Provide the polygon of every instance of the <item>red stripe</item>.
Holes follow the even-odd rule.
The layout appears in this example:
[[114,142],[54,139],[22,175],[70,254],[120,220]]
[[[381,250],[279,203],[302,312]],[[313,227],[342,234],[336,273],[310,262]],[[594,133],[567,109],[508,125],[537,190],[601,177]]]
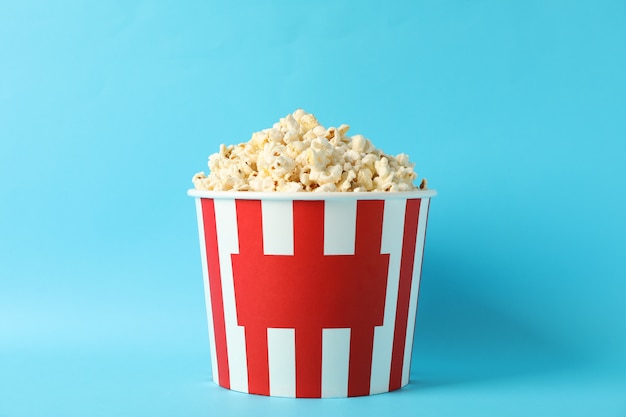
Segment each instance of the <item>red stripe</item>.
[[218,245],[215,214],[214,199],[201,199],[207,261],[208,266],[209,282],[213,321],[219,381],[219,385],[225,388],[230,388],[229,367],[228,360],[224,313]]
[[[425,227],[424,240],[427,231],[428,221],[428,216],[430,203],[430,199],[427,199],[428,204],[427,205],[426,214],[423,220],[424,229]],[[422,246],[422,252],[420,269],[420,273],[421,273],[424,257],[425,244],[423,245]],[[416,311],[419,304],[419,296],[420,292],[418,290],[418,298],[416,301]],[[412,351],[413,347],[413,340],[411,340],[410,350],[411,349]],[[415,327],[416,322],[410,324]],[[409,362],[409,370],[411,365]],[[412,359],[412,356],[409,356],[410,359]],[[415,315],[415,320],[417,316],[418,315]],[[421,278],[420,276],[420,280],[421,282]]]
[[294,236],[294,256],[302,255],[309,256],[323,256],[324,240],[324,201],[293,201],[293,208]]
[[[248,377],[248,392],[254,394],[269,395],[269,364],[267,338],[267,327],[240,322],[242,317],[239,317],[239,325],[245,325],[246,352]],[[236,206],[239,247],[239,252],[241,256],[256,254],[262,256],[263,252],[262,209],[261,200],[236,200]],[[251,265],[253,270],[244,275],[236,274],[235,289],[237,297],[236,304],[240,307],[239,295],[247,290],[240,285],[245,285],[244,279],[248,278],[255,279],[251,275],[256,265]]]
[[384,201],[380,200],[370,200],[368,201],[358,201],[356,213],[355,248],[355,255],[363,254],[367,254],[379,256],[381,248],[383,219],[384,211]]
[[355,328],[351,328],[350,337],[350,352],[348,382],[348,397],[369,395],[370,391],[370,385],[374,332],[374,327],[359,327]]
[[[321,397],[322,374],[322,329],[315,326],[315,320],[308,320],[304,317],[305,321],[311,321],[310,326],[298,326],[295,330],[296,370],[296,398],[317,398]],[[294,201],[293,206],[294,238],[294,256],[309,256],[314,257],[323,256],[324,238],[324,201]]]
[[246,349],[248,376],[248,392],[252,394],[270,395],[269,384],[269,371],[267,329],[258,327],[247,326],[245,329]]
[[[380,323],[364,323],[365,325],[351,328],[348,391],[348,396],[357,396],[368,395],[370,391],[370,386],[374,332],[374,325],[382,325],[386,283],[380,286],[384,293],[376,294],[376,298],[383,302],[376,305],[366,306],[372,309],[379,310]],[[355,244],[355,255],[377,259],[380,255],[382,236],[384,201],[361,201],[357,202]],[[370,277],[361,277],[365,279]]]
[[236,210],[238,234],[239,254],[263,254],[262,208],[261,200],[236,200]]
[[401,385],[408,316],[411,287],[414,264],[414,259],[419,215],[420,199],[408,199],[406,206],[400,273],[395,324],[390,377],[389,390],[399,389]]
[[296,398],[321,398],[322,377],[321,373],[322,363],[322,329],[303,328],[295,328],[295,348],[296,354],[295,358],[296,366]]

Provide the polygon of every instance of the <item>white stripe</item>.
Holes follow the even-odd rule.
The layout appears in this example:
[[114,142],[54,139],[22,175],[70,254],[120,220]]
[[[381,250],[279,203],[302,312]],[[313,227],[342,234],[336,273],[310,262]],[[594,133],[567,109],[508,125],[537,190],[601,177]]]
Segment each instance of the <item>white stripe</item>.
[[293,217],[293,204],[291,201],[269,200],[271,201],[262,200],[262,222],[264,254],[269,255],[294,255]]
[[295,397],[296,393],[295,386],[295,329],[285,329],[267,328],[268,350],[269,372],[270,396]]
[[220,267],[222,282],[222,291],[224,307],[224,314],[228,356],[229,366],[230,388],[235,391],[248,392],[247,362],[246,358],[245,337],[244,327],[238,326],[234,290],[231,255],[239,252],[236,215],[236,206],[234,200],[220,200],[214,199],[219,252]]
[[328,200],[324,202],[324,255],[353,255],[355,252],[356,211],[356,200]]
[[208,326],[210,351],[212,370],[212,376],[215,383],[219,383],[219,379],[216,352],[214,326],[210,293],[209,279],[207,258],[205,233],[202,209],[201,198],[196,198],[196,208],[198,224],[199,238],[202,267],[202,279],[204,287],[205,301]]
[[374,332],[373,356],[370,382],[370,393],[375,394],[389,391],[390,374],[398,292],[401,259],[403,238],[404,222],[406,207],[406,200],[385,200],[381,253],[389,253],[389,263],[383,326],[375,327]]
[[340,329],[323,329],[322,338],[322,385],[321,394],[323,398],[334,397],[347,397],[348,391],[349,356],[350,346],[350,328]]
[[401,386],[408,384],[410,373],[410,366],[417,306],[421,276],[422,259],[425,240],[426,222],[429,205],[429,198],[422,198],[420,205],[418,227],[411,288],[409,306],[404,354]]

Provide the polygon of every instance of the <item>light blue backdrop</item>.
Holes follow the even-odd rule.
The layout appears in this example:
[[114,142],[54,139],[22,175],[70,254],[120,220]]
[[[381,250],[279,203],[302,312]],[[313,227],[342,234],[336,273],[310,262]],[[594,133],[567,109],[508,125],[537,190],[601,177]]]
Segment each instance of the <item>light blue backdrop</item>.
[[[625,200],[626,114],[626,3],[622,0],[580,1],[265,1],[20,1],[0,1],[0,416],[271,415],[380,415],[384,412],[425,416],[626,416]],[[389,153],[406,152],[439,195],[432,203],[417,324],[411,385],[399,392],[366,398],[326,401],[270,399],[227,392],[210,383],[210,366],[193,200],[185,196],[192,174],[206,168],[206,158],[222,143],[238,143],[301,106],[328,126],[347,123]]]

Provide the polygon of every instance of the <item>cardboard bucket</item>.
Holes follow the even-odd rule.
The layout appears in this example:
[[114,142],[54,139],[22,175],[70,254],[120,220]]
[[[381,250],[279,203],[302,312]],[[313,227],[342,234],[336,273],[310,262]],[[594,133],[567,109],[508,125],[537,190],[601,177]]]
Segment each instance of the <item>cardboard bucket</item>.
[[392,391],[408,384],[411,355],[429,203],[436,192],[431,190],[399,193],[293,193],[217,192],[190,190],[187,194],[196,198],[196,202],[209,332],[213,380],[222,387],[246,393],[275,396],[316,398],[359,396]]

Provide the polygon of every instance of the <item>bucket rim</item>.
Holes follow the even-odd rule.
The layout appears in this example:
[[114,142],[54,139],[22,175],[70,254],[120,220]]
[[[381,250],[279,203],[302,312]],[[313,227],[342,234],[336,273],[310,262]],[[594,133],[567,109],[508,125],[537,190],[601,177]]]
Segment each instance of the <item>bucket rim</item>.
[[234,191],[215,191],[207,190],[189,189],[187,193],[189,196],[197,198],[237,200],[238,199],[253,200],[379,200],[402,199],[417,199],[433,197],[437,195],[437,190],[418,190],[402,192],[382,192],[378,191],[370,192],[278,192]]

